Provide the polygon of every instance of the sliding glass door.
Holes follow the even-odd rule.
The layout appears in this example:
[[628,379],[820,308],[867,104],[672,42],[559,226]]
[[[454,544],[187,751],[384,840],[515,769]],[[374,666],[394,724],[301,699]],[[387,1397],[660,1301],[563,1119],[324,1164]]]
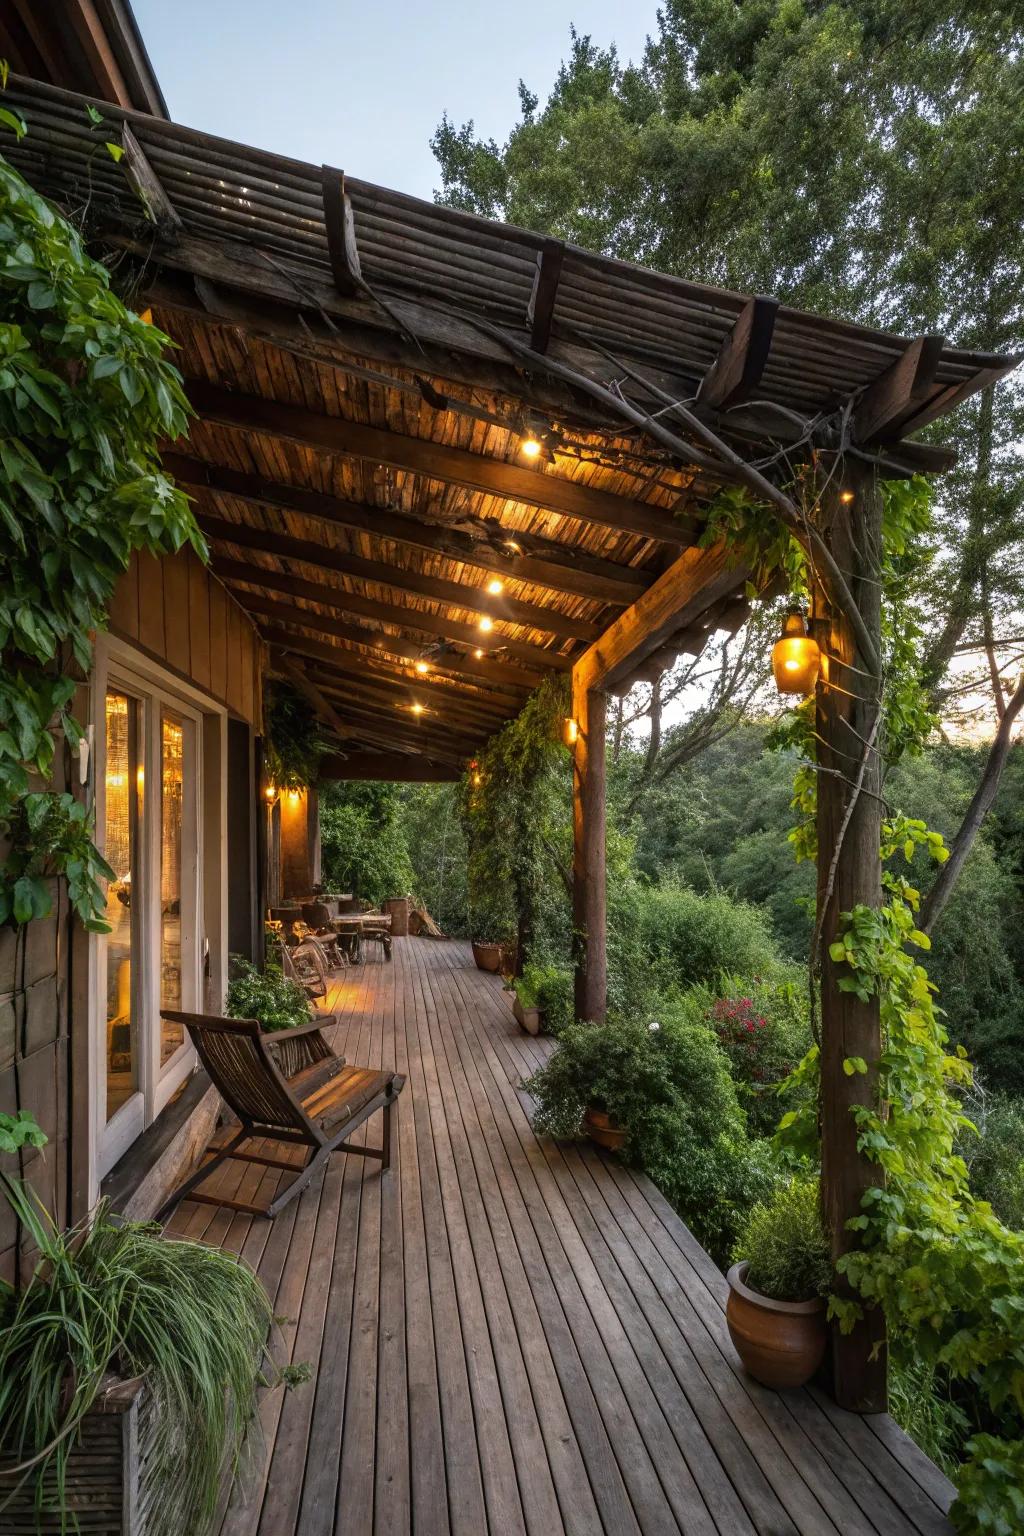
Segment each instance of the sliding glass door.
[[96,800],[101,847],[114,872],[106,893],[106,920],[111,930],[97,942],[97,1017],[101,1032],[98,1098],[98,1168],[105,1173],[164,1106],[191,1069],[194,1057],[182,1027],[163,1017],[166,1009],[197,1010],[201,998],[200,781],[201,717],[198,712],[153,684],[111,667],[104,692]]

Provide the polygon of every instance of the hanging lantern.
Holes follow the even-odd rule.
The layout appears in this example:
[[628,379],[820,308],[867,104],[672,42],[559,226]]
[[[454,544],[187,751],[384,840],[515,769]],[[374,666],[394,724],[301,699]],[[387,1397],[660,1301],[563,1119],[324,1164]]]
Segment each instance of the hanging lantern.
[[773,647],[772,660],[775,682],[780,693],[809,695],[814,692],[820,667],[820,652],[817,642],[808,635],[804,615],[798,610],[793,610],[786,617],[782,634]]
[[563,742],[567,747],[571,748],[575,746],[579,738],[579,727],[578,722],[572,717],[563,719],[562,726],[562,738]]

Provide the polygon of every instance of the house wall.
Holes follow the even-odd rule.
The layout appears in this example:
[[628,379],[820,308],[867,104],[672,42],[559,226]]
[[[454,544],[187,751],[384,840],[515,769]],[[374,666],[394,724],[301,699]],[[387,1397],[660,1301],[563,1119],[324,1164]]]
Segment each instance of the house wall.
[[[54,916],[31,923],[20,932],[0,927],[0,1110],[30,1109],[49,1138],[45,1149],[0,1156],[0,1170],[24,1177],[62,1226],[81,1214],[88,1202],[88,938],[69,918],[66,900],[56,887]],[[253,625],[230,595],[190,550],[158,559],[148,555],[136,556],[118,586],[110,610],[110,632],[222,706],[254,736],[261,728],[263,647]],[[13,1279],[16,1267],[16,1227],[5,1201],[0,1200],[0,1276]],[[70,754],[59,750],[53,787],[85,794]],[[233,796],[251,795],[251,780],[229,786],[228,811]],[[82,687],[76,707],[80,719],[88,719],[89,689]],[[186,1126],[181,1137],[182,1157],[193,1154],[192,1139]]]

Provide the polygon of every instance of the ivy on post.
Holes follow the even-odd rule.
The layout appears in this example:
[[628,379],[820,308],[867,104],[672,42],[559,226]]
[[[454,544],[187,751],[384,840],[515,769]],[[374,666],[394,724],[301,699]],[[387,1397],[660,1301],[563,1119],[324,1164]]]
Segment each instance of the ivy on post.
[[606,694],[588,686],[587,674],[578,666],[573,673],[572,709],[576,730],[573,763],[573,924],[575,955],[575,1016],[578,1021],[604,1022],[607,1002],[606,867],[605,789],[606,773],[605,752]]
[[[882,1051],[878,992],[864,998],[851,988],[849,967],[829,955],[845,914],[859,906],[882,907],[880,764],[882,492],[874,470],[855,461],[838,459],[822,468],[818,527],[839,569],[844,573],[864,627],[861,633],[832,590],[826,571],[817,570],[816,604],[825,616],[815,621],[825,662],[816,697],[817,760],[818,933],[821,958],[821,1191],[826,1228],[831,1234],[833,1263],[857,1243],[846,1222],[860,1215],[865,1191],[881,1182],[881,1169],[858,1150],[855,1105],[878,1107],[878,1062]],[[880,1308],[869,1306],[848,1334],[833,1328],[832,1349],[835,1397],[841,1407],[861,1413],[885,1411],[888,1402],[885,1323]],[[850,1282],[836,1273],[836,1296],[853,1298]],[[864,654],[864,629],[876,648],[874,657]]]

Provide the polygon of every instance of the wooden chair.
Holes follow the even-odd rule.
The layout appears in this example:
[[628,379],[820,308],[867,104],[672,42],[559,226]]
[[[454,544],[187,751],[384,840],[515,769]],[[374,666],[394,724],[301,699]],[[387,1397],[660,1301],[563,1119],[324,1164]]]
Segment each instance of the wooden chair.
[[[167,1010],[162,1016],[185,1026],[209,1076],[241,1124],[228,1143],[214,1148],[203,1164],[171,1195],[157,1215],[160,1220],[182,1198],[272,1218],[323,1168],[335,1150],[381,1160],[383,1172],[391,1166],[391,1108],[406,1079],[397,1073],[349,1066],[330,1050],[322,1036],[323,1018],[285,1031],[264,1033],[257,1022]],[[297,1176],[264,1207],[203,1191],[197,1188],[216,1167],[230,1158],[295,1172]],[[238,1150],[254,1138],[307,1147],[307,1159],[303,1167],[260,1151]],[[346,1138],[380,1109],[384,1111],[382,1150],[352,1145]],[[293,1070],[286,1075],[281,1069],[286,1057]]]
[[295,946],[282,945],[280,955],[283,974],[303,987],[309,997],[316,1002],[327,997],[330,984],[330,968],[322,947],[310,938]]

